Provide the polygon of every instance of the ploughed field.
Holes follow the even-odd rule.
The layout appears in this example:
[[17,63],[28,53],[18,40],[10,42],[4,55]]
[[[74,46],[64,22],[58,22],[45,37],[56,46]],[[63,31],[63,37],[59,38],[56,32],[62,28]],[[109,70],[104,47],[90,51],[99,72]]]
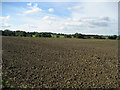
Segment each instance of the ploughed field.
[[26,88],[24,87],[31,88],[81,88],[115,88],[119,87],[118,82],[118,57],[117,50],[118,52],[117,44],[117,40],[110,40],[80,39],[72,39],[64,38],[66,39],[54,38],[38,38],[18,37],[3,37],[2,40],[3,40],[2,55],[3,66],[2,69],[3,74],[2,76],[3,80],[7,80],[16,88]]

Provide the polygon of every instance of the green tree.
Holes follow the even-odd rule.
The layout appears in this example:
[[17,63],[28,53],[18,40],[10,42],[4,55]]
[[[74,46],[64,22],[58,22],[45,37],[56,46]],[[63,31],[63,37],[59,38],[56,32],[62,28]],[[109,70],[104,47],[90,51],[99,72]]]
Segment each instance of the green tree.
[[16,37],[17,36],[20,36],[23,37],[21,36],[26,37],[26,32],[24,31],[19,31],[19,30],[15,32]]
[[117,39],[117,35],[112,35],[114,36],[108,36],[108,39]]
[[56,38],[59,38],[61,36],[57,35],[56,34]]
[[41,37],[52,37],[51,34],[52,33],[40,33],[41,35]]
[[106,39],[101,36],[96,35],[95,37],[94,35],[94,39]]
[[2,35],[5,36],[15,36],[15,32],[13,31],[11,31],[7,29],[3,31],[2,30]]
[[76,38],[84,38],[84,36],[83,35],[79,33],[75,33],[74,36]]
[[64,37],[67,38],[72,38],[72,35],[66,35],[65,33]]
[[35,37],[41,37],[43,35],[41,33],[37,33],[36,32]]

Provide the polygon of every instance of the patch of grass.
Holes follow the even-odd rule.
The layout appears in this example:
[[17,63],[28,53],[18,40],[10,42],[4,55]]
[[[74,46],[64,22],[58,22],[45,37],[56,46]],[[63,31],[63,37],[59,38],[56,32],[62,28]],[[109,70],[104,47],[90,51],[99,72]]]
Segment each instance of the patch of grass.
[[37,37],[34,35],[32,35],[32,37]]
[[11,83],[7,80],[0,80],[0,81],[2,84],[2,88],[14,88],[13,84],[12,86]]
[[50,35],[54,38],[58,37],[55,35],[54,35]]
[[60,38],[64,38],[64,36],[62,35],[60,35]]

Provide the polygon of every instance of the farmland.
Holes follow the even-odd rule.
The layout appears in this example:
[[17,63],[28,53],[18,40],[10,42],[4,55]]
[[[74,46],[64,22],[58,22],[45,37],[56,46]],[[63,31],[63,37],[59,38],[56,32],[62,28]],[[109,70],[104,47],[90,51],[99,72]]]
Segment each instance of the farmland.
[[90,39],[62,38],[44,38],[22,37],[3,37],[2,40],[2,54],[3,52],[2,57],[3,64],[2,70],[3,74],[2,76],[3,80],[7,80],[16,88],[117,88],[119,87],[118,82],[118,55],[117,53],[118,49],[117,40],[112,40]]

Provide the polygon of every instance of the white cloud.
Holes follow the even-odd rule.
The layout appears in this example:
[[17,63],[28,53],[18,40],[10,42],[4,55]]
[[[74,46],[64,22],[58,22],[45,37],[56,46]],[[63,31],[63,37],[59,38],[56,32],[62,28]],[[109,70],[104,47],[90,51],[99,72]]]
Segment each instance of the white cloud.
[[78,6],[72,6],[74,7],[69,7],[66,9],[71,10],[79,10],[83,8],[84,7]]
[[0,28],[3,29],[11,26],[12,25],[7,23],[7,22],[10,18],[10,16],[0,16]]
[[[44,16],[38,18],[37,16],[37,19],[28,17],[26,16],[27,17],[25,21],[28,22],[28,24],[22,24],[18,26],[12,26],[11,29],[14,30],[24,30],[28,32],[30,31],[45,32],[49,32],[62,33],[60,32],[65,33],[70,33],[81,32],[81,33],[88,32],[86,33],[90,32],[89,29],[91,29],[91,32],[95,30],[94,28],[97,28],[99,30],[98,28],[101,27],[106,27],[110,24],[108,22],[101,19],[101,17],[80,17],[76,18],[75,16],[72,16],[68,18],[66,17],[67,18],[62,18],[55,15],[48,14],[44,14],[47,16],[42,15]],[[26,21],[27,20],[29,21]],[[29,23],[30,22],[30,25]]]
[[25,11],[24,13],[27,14],[36,13],[42,11],[42,9],[38,8],[33,8],[33,9]]
[[13,25],[6,23],[2,23],[1,25],[3,28],[10,27]]
[[28,6],[31,6],[33,4],[31,3],[27,3]]
[[54,12],[54,9],[53,8],[49,8],[48,11],[50,12]]
[[50,18],[49,16],[45,16],[44,15],[43,20],[46,20]]
[[[26,31],[27,32],[31,32],[36,31],[37,27],[36,25],[26,24],[23,24],[19,25],[13,25],[15,26],[11,25],[10,30],[16,31],[17,30]],[[6,26],[6,28],[7,28],[7,27]]]
[[85,23],[82,22],[65,22],[64,25],[75,26],[80,26]]
[[10,19],[10,16],[0,16],[0,20],[4,21]]
[[[33,31],[43,32],[44,31],[52,32],[71,33],[79,32],[82,33],[91,33],[101,32],[101,33],[105,31],[109,34],[109,30],[117,30],[115,24],[112,24],[115,26],[113,27],[110,25],[113,23],[111,18],[115,19],[116,14],[114,13],[115,14],[111,16],[111,14],[113,11],[111,9],[115,5],[110,6],[111,8],[108,6],[101,3],[102,4],[96,3],[79,3],[73,3],[66,5],[66,3],[60,3],[50,7],[50,8],[45,9],[45,8],[42,4],[42,6],[38,3],[39,4],[31,3],[27,3],[25,7],[24,6],[18,10],[15,8],[13,8],[19,12],[16,13],[23,12],[25,13],[20,13],[24,15],[22,15],[18,18],[15,14],[14,10],[13,10],[12,16],[11,21],[8,19],[10,19],[10,16],[8,16],[0,17],[0,19],[6,20],[5,22],[5,23],[1,25],[4,27],[9,27],[12,29],[16,30]],[[55,13],[51,13],[54,12],[55,12],[58,8],[59,11]],[[9,23],[11,22],[14,26],[11,26]],[[15,25],[17,24],[22,24],[20,25]],[[107,6],[109,9],[106,9]],[[9,20],[7,23],[6,21],[8,20]],[[47,4],[48,3],[44,4],[47,5]],[[28,15],[31,14],[33,15]],[[52,5],[51,3],[50,5]],[[26,7],[27,5],[27,9]],[[112,11],[108,11],[110,10]],[[110,13],[108,12],[112,12]],[[13,14],[14,12],[14,16]],[[64,7],[61,7],[62,6]],[[63,16],[64,15],[66,16]],[[101,16],[102,15],[104,16]]]
[[[41,11],[43,10],[37,6],[39,5],[37,4],[33,4],[35,5],[30,4],[27,6],[29,6],[28,10],[24,11],[24,14],[29,14],[36,13],[40,16],[38,17],[32,16],[32,19],[31,16],[24,16],[24,18],[22,22],[28,23],[26,24],[22,24],[18,26],[14,26],[10,29],[19,30],[30,31],[45,32],[49,32],[62,33],[60,32],[65,33],[73,33],[77,32],[84,33],[91,33],[89,32],[96,33],[93,31],[100,32],[101,32],[108,29],[109,31],[108,27],[111,21],[111,18],[106,15],[104,16],[96,16],[90,17],[92,16],[86,16],[89,14],[84,14],[78,11],[84,7],[78,6],[69,7],[68,10],[70,10],[70,16],[66,17],[63,18],[63,17],[55,15],[48,13],[49,12],[54,12],[54,9],[52,8],[47,9],[48,12],[42,12]],[[36,12],[40,12],[42,13],[38,13]],[[8,26],[10,25],[5,25]],[[8,16],[7,18],[9,18]]]
[[57,18],[55,16],[47,15],[49,16],[45,16],[41,19],[46,20],[55,20]]
[[42,11],[42,9],[38,7],[38,4],[33,5],[35,6],[28,7],[31,9],[29,10],[24,11],[24,14],[32,14],[37,13]]

